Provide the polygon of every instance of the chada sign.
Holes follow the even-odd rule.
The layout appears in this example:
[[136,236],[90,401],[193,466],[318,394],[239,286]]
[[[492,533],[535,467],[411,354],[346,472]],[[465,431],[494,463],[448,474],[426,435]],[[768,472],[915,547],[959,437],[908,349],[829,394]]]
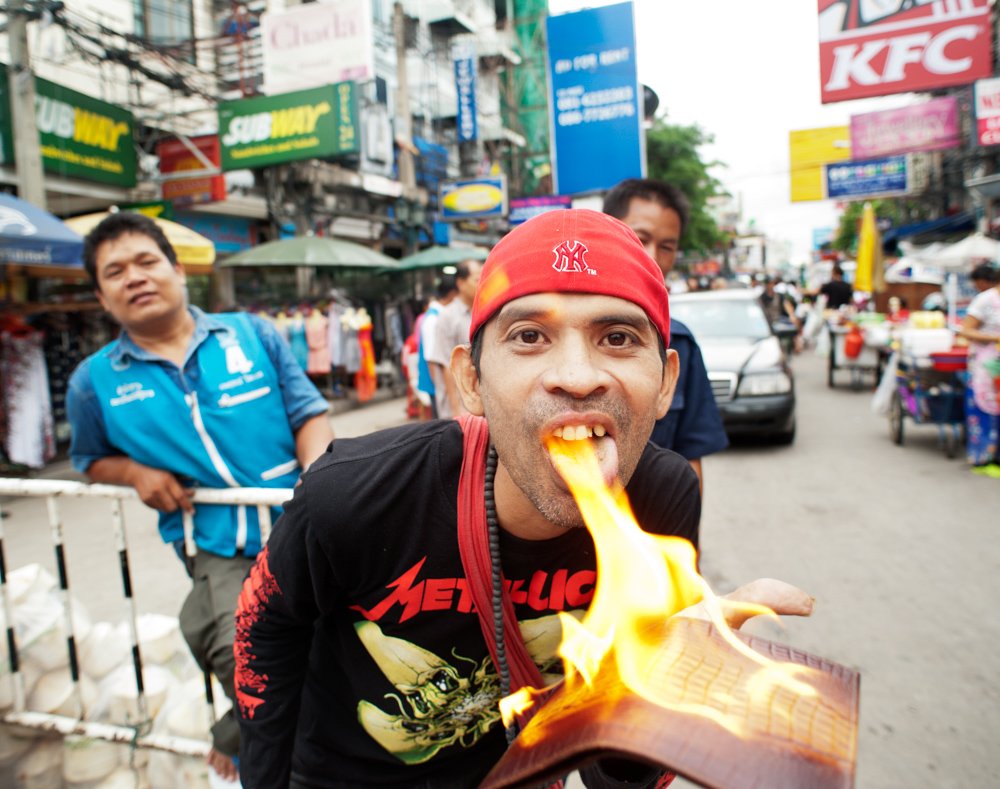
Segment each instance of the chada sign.
[[991,78],[975,82],[975,102],[976,138],[979,145],[987,146],[1000,144],[1000,78]]
[[[177,205],[186,205],[226,200],[226,188],[224,175],[203,175],[190,178],[171,178],[163,181],[161,187],[163,199],[170,201]],[[159,158],[160,173],[164,175],[174,175],[188,171],[203,171],[208,169],[205,163],[179,139],[174,138],[162,141],[157,144],[156,151]],[[196,148],[210,164],[218,168],[221,162],[219,138],[216,134],[188,138],[189,143]]]
[[360,147],[356,90],[353,82],[344,82],[317,88],[272,96],[260,97],[218,104],[222,170],[259,167],[311,158],[323,158],[358,152]]
[[992,74],[992,41],[989,0],[818,0],[819,19],[821,100],[825,103],[966,84]]
[[440,187],[439,202],[439,219],[445,221],[456,221],[471,219],[501,218],[507,214],[507,193],[506,176],[497,176],[442,183]]
[[[136,186],[136,158],[133,137],[133,118],[131,113],[121,108],[40,78],[36,78],[36,123],[43,166],[46,171],[67,177],[130,188]],[[4,116],[10,114],[7,72],[0,68],[0,137],[0,159],[6,161],[13,156],[13,146]]]
[[896,109],[851,116],[851,146],[853,159],[865,159],[901,153],[940,150],[956,147],[960,144],[958,102],[955,96],[944,96],[922,103]]
[[337,2],[306,3],[281,11],[267,11],[261,15],[261,36],[263,87],[265,93],[272,95],[344,81],[363,82],[375,78],[371,4],[366,0],[337,0]]

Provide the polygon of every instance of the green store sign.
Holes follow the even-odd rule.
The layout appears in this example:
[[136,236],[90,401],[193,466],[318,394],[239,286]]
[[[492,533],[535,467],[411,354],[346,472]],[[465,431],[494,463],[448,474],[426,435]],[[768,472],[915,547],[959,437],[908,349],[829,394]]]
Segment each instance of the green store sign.
[[[126,187],[136,186],[136,158],[133,140],[134,124],[132,114],[126,110],[40,78],[35,78],[36,122],[44,170],[64,176]],[[14,160],[9,84],[7,70],[0,64],[0,160],[6,164]]]
[[355,82],[343,82],[317,88],[270,96],[260,97],[219,104],[218,109],[222,170],[261,167],[310,158],[324,158],[360,152],[360,137]]

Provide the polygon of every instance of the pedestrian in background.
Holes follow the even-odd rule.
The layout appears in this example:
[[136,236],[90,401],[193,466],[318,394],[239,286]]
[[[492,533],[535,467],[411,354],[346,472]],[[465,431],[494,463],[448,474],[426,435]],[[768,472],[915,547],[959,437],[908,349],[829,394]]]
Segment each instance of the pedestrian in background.
[[958,334],[969,341],[968,369],[969,383],[966,389],[966,424],[968,461],[979,473],[1000,477],[1000,457],[997,452],[1000,441],[1000,397],[997,384],[1000,379],[1000,275],[990,266],[979,266],[972,272],[971,279],[979,292],[972,300]]
[[460,415],[464,410],[456,383],[450,371],[450,362],[453,349],[457,346],[468,342],[469,328],[471,321],[471,310],[480,276],[481,264],[475,260],[468,260],[457,264],[455,276],[457,295],[441,312],[436,323],[436,332],[432,353],[427,359],[434,371],[435,381],[440,381],[443,385],[436,395],[437,413],[439,418],[450,418]]
[[[200,668],[214,673],[234,705],[233,613],[242,582],[262,544],[256,506],[193,505],[192,487],[294,487],[301,471],[323,452],[333,439],[325,402],[270,323],[246,313],[207,314],[188,304],[185,276],[172,247],[155,222],[139,213],[117,212],[102,220],[84,240],[84,263],[101,304],[121,326],[120,337],[79,364],[69,383],[67,406],[72,432],[70,454],[74,466],[94,482],[133,486],[144,503],[159,511],[160,536],[183,556],[184,530],[182,513],[193,515],[196,556],[185,558],[193,586],[180,612],[180,628]],[[230,711],[214,725],[208,762],[223,778],[234,779],[240,731]]]
[[[651,440],[659,446],[676,451],[687,459],[697,474],[702,485],[704,480],[702,458],[726,448],[729,443],[713,393],[699,345],[688,327],[676,319],[671,319],[670,348],[678,353],[680,371],[677,390],[668,413],[656,422]],[[669,275],[675,264],[682,236],[689,219],[690,205],[684,194],[673,185],[654,179],[629,179],[619,183],[605,195],[603,207],[604,212],[621,220],[636,233],[650,257],[656,262],[664,278]]]
[[437,338],[437,322],[442,312],[458,294],[454,276],[445,274],[435,285],[435,296],[424,313],[419,332],[419,341],[417,362],[418,374],[417,394],[422,404],[428,408],[431,418],[438,418],[439,391],[444,394],[444,382],[439,370],[435,370],[430,361],[431,357],[437,357],[435,345]]
[[853,286],[844,279],[844,270],[836,264],[832,269],[830,281],[821,285],[817,294],[826,296],[826,309],[838,309],[843,306],[851,304],[853,299]]

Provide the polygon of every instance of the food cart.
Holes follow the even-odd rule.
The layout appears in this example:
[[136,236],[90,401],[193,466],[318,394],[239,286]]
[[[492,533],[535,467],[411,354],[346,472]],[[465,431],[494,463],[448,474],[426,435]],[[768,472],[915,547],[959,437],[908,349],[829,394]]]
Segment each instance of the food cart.
[[853,389],[861,389],[864,377],[870,375],[874,384],[880,379],[884,360],[882,348],[883,340],[873,341],[868,338],[864,326],[853,322],[839,324],[827,323],[830,334],[830,346],[828,362],[827,383],[831,389],[836,385],[835,373],[844,370],[850,372],[850,384]]
[[916,424],[935,424],[939,433],[939,444],[948,458],[954,458],[964,443],[964,405],[966,354],[966,348],[954,348],[947,350],[930,351],[926,356],[911,352],[900,354],[896,373],[896,384],[893,390],[888,414],[890,437],[898,445],[904,444],[904,419],[909,418]]

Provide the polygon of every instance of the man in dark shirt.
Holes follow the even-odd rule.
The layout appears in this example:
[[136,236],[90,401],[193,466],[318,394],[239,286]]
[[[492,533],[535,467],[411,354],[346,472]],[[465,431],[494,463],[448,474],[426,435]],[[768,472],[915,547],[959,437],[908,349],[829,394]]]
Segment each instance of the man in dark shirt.
[[[582,612],[593,598],[596,568],[593,542],[570,492],[547,454],[546,443],[591,442],[606,482],[624,485],[637,520],[649,532],[683,537],[697,544],[700,507],[697,478],[683,458],[648,442],[655,420],[666,414],[677,378],[677,355],[668,349],[670,320],[663,276],[626,225],[595,211],[555,211],[527,221],[495,246],[484,266],[472,313],[470,344],[454,349],[451,367],[469,417],[399,428],[336,442],[304,477],[245,584],[237,610],[236,687],[242,725],[241,776],[245,787],[474,787],[507,747],[496,703],[516,687],[542,687],[560,674],[558,612]],[[588,787],[655,786],[662,776],[648,765],[600,761],[582,775]],[[808,613],[812,603],[804,594],[773,581],[738,593],[785,613]],[[493,602],[494,581],[501,586],[500,600]]]
[[[676,391],[667,414],[654,425],[652,440],[657,445],[676,451],[687,459],[703,484],[704,474],[701,458],[726,448],[729,443],[714,397],[700,347],[688,327],[677,319],[671,319],[670,331],[671,339],[670,348],[678,354],[679,377]],[[634,231],[665,277],[672,271],[690,212],[689,202],[683,193],[671,184],[654,179],[629,179],[621,182],[608,192],[604,199],[603,212],[622,220]]]
[[834,266],[831,275],[831,281],[824,284],[819,290],[819,294],[827,296],[826,308],[830,309],[837,309],[844,305],[850,304],[853,297],[853,286],[844,280],[844,272],[840,266]]

